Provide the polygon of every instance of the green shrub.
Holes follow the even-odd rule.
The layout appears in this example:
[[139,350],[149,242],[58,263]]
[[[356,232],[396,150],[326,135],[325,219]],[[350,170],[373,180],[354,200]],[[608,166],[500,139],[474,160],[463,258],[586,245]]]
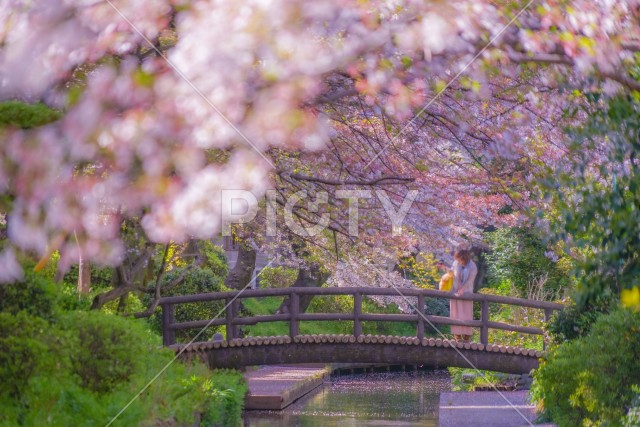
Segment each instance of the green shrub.
[[[27,270],[25,282],[2,287],[3,297],[0,301],[4,310],[0,314],[0,426],[86,426],[105,425],[153,379],[152,383],[119,417],[113,426],[154,426],[158,425],[177,426],[195,425],[199,420],[206,420],[207,425],[231,425],[239,423],[246,387],[240,373],[232,371],[212,371],[196,360],[187,364],[174,360],[174,352],[160,346],[160,337],[148,330],[148,323],[99,311],[65,311],[65,298],[46,277]],[[32,307],[20,298],[34,298]]]
[[88,297],[78,295],[74,286],[65,283],[55,284],[47,273],[33,271],[33,265],[24,265],[25,274],[22,281],[0,286],[0,312],[6,312],[15,314],[21,311],[50,320],[56,316],[59,312],[80,309],[89,309],[90,303]]
[[450,315],[450,302],[448,299],[438,298],[425,298],[425,314],[430,315],[442,316],[447,317]]
[[553,254],[548,257],[549,251],[542,239],[535,234],[532,229],[516,227],[510,228],[506,227],[484,234],[493,249],[484,255],[488,267],[487,278],[490,285],[495,287],[506,281],[516,287],[521,295],[526,296],[529,284],[546,277],[545,288],[554,291],[568,288],[572,285],[570,273],[571,266],[565,258],[560,258],[556,261],[552,260]]
[[241,374],[236,371],[224,370],[216,370],[213,374],[214,380],[207,380],[201,383],[200,388],[209,400],[209,404],[203,412],[202,421],[202,425],[227,426],[232,425],[241,419],[245,394],[248,389]]
[[[161,296],[169,296],[186,295],[211,292],[220,292],[225,277],[214,274],[209,268],[191,267],[186,273],[181,282],[163,292]],[[219,315],[224,306],[224,301],[210,301],[175,305],[175,322],[182,322],[212,319]],[[176,331],[176,341],[181,342],[188,342],[198,334],[198,329]],[[171,283],[183,274],[185,268],[174,268],[163,277],[163,287]],[[156,331],[161,332],[161,311],[159,307],[150,321]],[[210,327],[198,337],[198,341],[207,341],[220,327]],[[151,304],[152,295],[146,293],[142,301],[147,306]]]
[[24,311],[15,315],[5,312],[0,312],[0,381],[3,385],[0,389],[0,394],[8,393],[13,398],[19,397],[20,391],[25,388],[30,377],[45,364],[49,368],[53,368],[54,364],[49,361],[45,362],[41,356],[49,348],[44,341],[49,324],[44,319],[30,316]]
[[565,343],[554,349],[541,364],[534,376],[533,397],[544,409],[544,413],[560,426],[586,426],[619,425],[633,403],[635,397],[634,386],[640,385],[640,313],[625,309],[618,309],[612,313],[599,317],[592,327],[588,335]]
[[550,321],[545,327],[553,342],[557,344],[580,337],[587,335],[592,326],[601,315],[608,313],[617,302],[615,297],[602,294],[597,297],[589,301],[586,306],[580,308],[577,304],[572,304],[560,311],[554,313]]
[[223,248],[208,241],[200,241],[199,243],[205,256],[203,267],[208,268],[213,274],[222,278],[226,278],[228,271],[228,266],[226,254]]
[[206,425],[233,425],[239,421],[246,388],[241,374],[233,371],[210,371],[200,363],[192,362],[188,365],[180,362],[171,363],[175,353],[158,346],[159,338],[146,330],[144,321],[123,318],[99,311],[88,313],[67,313],[55,324],[22,312],[16,314],[0,313],[0,380],[4,386],[0,390],[0,426],[29,426],[104,425],[115,415],[152,379],[164,368],[168,367],[122,414],[114,426],[141,425],[194,425],[198,418],[207,421]]
[[298,270],[296,269],[279,266],[274,267],[264,267],[261,271],[260,278],[259,276],[260,287],[265,288],[286,288],[292,286],[298,275]]
[[25,311],[32,315],[42,317],[46,319],[51,319],[58,304],[61,298],[57,291],[55,284],[42,275],[34,272],[32,268],[25,268],[25,275],[22,281],[0,286],[0,311],[15,314],[21,311]]
[[354,304],[353,301],[353,297],[349,295],[338,295],[334,296],[316,296],[312,298],[306,311],[309,313],[352,313]]
[[148,339],[141,340],[140,337],[146,335],[146,331],[139,322],[133,322],[122,317],[106,315],[97,311],[87,312],[78,312],[67,313],[61,320],[61,326],[66,330],[73,330],[76,346],[73,356],[73,371],[80,379],[81,387],[100,393],[108,392],[112,390],[119,384],[129,381],[134,372],[138,371],[139,355],[154,350],[154,344]]

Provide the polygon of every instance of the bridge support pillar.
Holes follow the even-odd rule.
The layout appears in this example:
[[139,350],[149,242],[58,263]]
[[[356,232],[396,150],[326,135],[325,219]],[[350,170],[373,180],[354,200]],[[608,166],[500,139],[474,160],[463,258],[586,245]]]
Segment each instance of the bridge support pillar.
[[239,334],[239,330],[238,326],[232,323],[233,319],[235,318],[239,311],[239,303],[237,299],[226,299],[226,337],[227,341],[237,338]]
[[481,319],[482,323],[480,337],[480,341],[485,347],[488,343],[488,338],[489,330],[488,326],[489,316],[489,301],[483,300],[481,307]]
[[289,333],[291,338],[295,337],[295,336],[299,335],[299,322],[298,317],[300,309],[300,303],[299,305],[300,299],[299,294],[292,292],[290,296],[290,329]]
[[165,304],[161,306],[162,310],[163,340],[163,346],[169,346],[175,344],[175,330],[172,329],[171,326],[174,322],[174,304]]
[[354,335],[356,338],[362,334],[362,324],[360,318],[362,311],[362,293],[355,293],[354,296]]
[[425,299],[424,295],[419,295],[418,297],[417,312],[418,310],[417,333],[417,338],[421,340],[424,338],[425,328],[424,319],[425,321]]

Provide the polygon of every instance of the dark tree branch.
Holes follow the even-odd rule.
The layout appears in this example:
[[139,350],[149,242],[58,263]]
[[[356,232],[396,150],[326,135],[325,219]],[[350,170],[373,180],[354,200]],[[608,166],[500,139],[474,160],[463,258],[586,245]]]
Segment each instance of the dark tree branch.
[[[510,60],[517,63],[523,63],[532,62],[536,63],[557,64],[571,66],[575,65],[574,61],[570,58],[563,55],[553,54],[543,54],[527,55],[514,52],[509,52],[508,55]],[[602,77],[616,81],[624,86],[634,90],[640,91],[640,82],[626,75],[626,73],[605,72],[599,71],[598,74]]]
[[[289,174],[290,177],[297,180],[320,183],[333,186],[352,185],[372,186],[385,184],[390,185],[402,183],[414,182],[416,178],[410,177],[387,176],[369,180],[359,179],[334,180],[323,178],[307,176],[295,173],[293,174]],[[385,182],[387,181],[393,181],[391,182]]]
[[167,258],[169,251],[170,247],[170,243],[165,245],[161,266],[158,271],[154,288],[154,299],[151,305],[144,312],[134,313],[135,318],[147,317],[151,316],[157,307],[161,296],[160,287],[161,280],[164,275],[164,270],[165,272],[167,262]]

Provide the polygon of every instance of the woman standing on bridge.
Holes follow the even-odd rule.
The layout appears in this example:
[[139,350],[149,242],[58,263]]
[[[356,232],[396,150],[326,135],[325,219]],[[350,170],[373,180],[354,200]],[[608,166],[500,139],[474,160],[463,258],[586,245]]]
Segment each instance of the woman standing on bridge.
[[[465,294],[473,293],[474,289],[474,283],[477,272],[477,266],[471,259],[471,252],[466,249],[457,249],[454,254],[455,261],[452,267],[454,274],[453,285],[451,291],[456,297]],[[473,301],[460,300],[450,299],[450,318],[464,321],[473,320]],[[456,341],[462,340],[469,341],[473,332],[472,328],[467,326],[451,326],[451,330]]]

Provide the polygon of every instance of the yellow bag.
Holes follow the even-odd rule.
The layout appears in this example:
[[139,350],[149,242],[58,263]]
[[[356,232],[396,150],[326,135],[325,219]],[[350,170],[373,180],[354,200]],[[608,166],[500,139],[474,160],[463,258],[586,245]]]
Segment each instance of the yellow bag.
[[439,290],[448,292],[452,290],[453,280],[454,276],[452,272],[449,272],[442,276],[442,277],[439,284]]

